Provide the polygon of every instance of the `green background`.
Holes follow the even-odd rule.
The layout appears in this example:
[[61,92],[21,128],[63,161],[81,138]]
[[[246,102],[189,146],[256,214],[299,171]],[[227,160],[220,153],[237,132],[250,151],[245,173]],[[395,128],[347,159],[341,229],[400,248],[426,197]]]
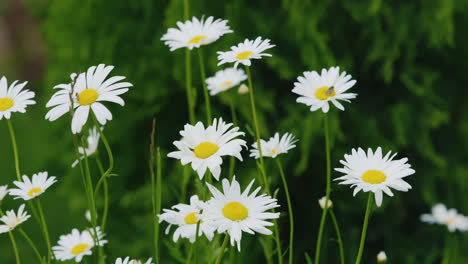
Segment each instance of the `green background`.
[[[270,50],[274,57],[253,61],[252,72],[263,137],[270,137],[276,132],[291,132],[299,138],[298,146],[282,158],[290,186],[296,220],[296,263],[305,263],[304,252],[313,255],[321,210],[316,201],[324,195],[325,165],[322,112],[309,112],[306,106],[295,102],[297,96],[291,92],[295,79],[305,70],[319,70],[337,65],[352,75],[358,82],[351,90],[359,95],[342,113],[335,108],[330,114],[333,144],[332,167],[340,167],[339,160],[354,147],[382,147],[399,153],[398,157],[407,157],[417,173],[406,179],[414,188],[406,193],[396,192],[393,198],[386,196],[382,206],[374,211],[370,221],[363,263],[374,263],[377,252],[385,250],[391,263],[439,263],[447,231],[443,227],[426,225],[419,221],[420,214],[429,212],[432,205],[441,202],[467,215],[468,106],[465,102],[468,64],[468,0],[398,1],[365,0],[319,1],[294,0],[286,1],[259,0],[207,1],[190,1],[190,14],[198,17],[211,15],[229,20],[229,25],[235,32],[204,48],[209,76],[225,66],[217,68],[216,51],[225,50],[246,38],[265,37],[278,46]],[[74,159],[69,118],[63,117],[52,123],[45,120],[45,106],[56,84],[68,82],[70,73],[84,71],[90,66],[102,63],[116,66],[113,75],[124,75],[135,86],[124,96],[125,107],[107,104],[115,117],[104,128],[116,158],[115,173],[119,174],[110,181],[111,208],[107,231],[109,263],[119,256],[147,257],[152,254],[152,222],[148,162],[149,137],[152,117],[157,121],[156,141],[163,154],[163,208],[168,208],[194,193],[199,179],[194,174],[189,180],[187,192],[181,187],[182,171],[178,161],[166,158],[166,153],[173,150],[172,141],[180,139],[178,132],[188,120],[184,83],[184,50],[172,52],[159,40],[166,31],[182,18],[182,1],[66,0],[30,0],[25,3],[39,26],[39,31],[45,42],[47,63],[44,75],[27,86],[36,92],[37,104],[27,108],[27,114],[13,114],[12,118],[17,134],[22,172],[28,175],[41,171],[57,176],[59,180],[43,197],[53,244],[73,227],[83,229],[88,225],[84,217],[86,201],[78,169],[69,168]],[[357,249],[367,195],[360,193],[353,199],[351,188],[333,183],[332,199],[343,233],[347,262],[353,262]],[[231,91],[212,98],[213,114],[230,121],[229,101],[233,98],[239,117],[239,125],[250,145],[253,141],[251,119],[248,98]],[[5,120],[0,120],[0,184],[10,184],[15,177],[13,157]],[[244,235],[242,253],[236,257],[236,263],[264,263],[258,236]],[[267,158],[267,173],[273,187],[280,188],[279,197],[283,214],[280,220],[283,247],[287,246],[288,228],[286,204],[274,162]],[[162,224],[162,263],[177,263],[185,254],[186,242],[172,243],[172,236],[163,234],[166,225]],[[327,224],[321,263],[338,263],[338,248],[331,224]],[[245,162],[237,163],[236,176],[244,184],[256,176],[255,162],[243,151]],[[193,56],[193,84],[197,92],[197,119],[204,120],[204,106],[196,56]],[[454,263],[468,263],[467,234],[454,233],[456,239]],[[0,236],[0,263],[14,263],[7,234]],[[32,219],[23,225],[38,243],[43,243],[37,225]],[[0,71],[7,72],[9,81],[22,77],[17,62]],[[19,243],[24,263],[35,263],[32,252],[24,242]],[[16,208],[20,203],[7,197],[1,208]],[[9,6],[2,6],[0,12],[7,12]],[[228,172],[224,166],[222,177]],[[95,167],[94,178],[99,176]]]

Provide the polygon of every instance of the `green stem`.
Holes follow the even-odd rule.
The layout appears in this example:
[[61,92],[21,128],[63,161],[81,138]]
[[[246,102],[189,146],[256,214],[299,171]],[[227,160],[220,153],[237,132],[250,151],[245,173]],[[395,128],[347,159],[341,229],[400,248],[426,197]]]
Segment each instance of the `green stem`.
[[189,4],[189,0],[184,0],[183,2],[183,6],[184,20],[188,20],[189,18],[189,12],[190,8]]
[[[236,158],[232,156],[230,157],[229,172],[228,176],[230,181],[232,181],[232,178],[234,174],[234,170],[236,161]],[[237,120],[235,106],[232,99],[230,101],[230,107],[231,115],[234,126],[237,126]]]
[[372,198],[373,192],[369,192],[367,204],[364,221],[363,225],[362,230],[359,248],[355,264],[359,264],[361,261],[362,255],[364,248],[365,241],[366,235],[369,219],[370,214],[372,207]]
[[50,263],[52,252],[51,246],[49,233],[47,225],[45,218],[40,200],[40,198],[37,198],[36,201],[40,219],[41,219],[43,232],[44,233],[45,241],[46,239],[47,251],[48,255],[47,256],[47,263]]
[[[191,85],[192,80],[191,59],[191,53],[189,49],[185,49],[185,60],[186,86],[186,91],[188,104],[189,116],[190,123],[193,124],[195,123],[195,117],[194,104],[193,91]],[[183,0],[186,1],[188,0]]]
[[257,147],[259,151],[260,161],[260,171],[263,177],[264,183],[267,188],[268,192],[269,190],[268,183],[265,174],[264,163],[261,145],[260,142],[260,129],[258,123],[256,110],[254,92],[251,74],[250,69],[247,65],[245,68],[248,76],[249,90],[250,101],[252,114],[254,123],[256,137]]
[[191,243],[190,246],[188,255],[186,259],[186,263],[185,261],[186,264],[190,264],[191,262],[193,251],[194,243]]
[[11,139],[14,154],[14,158],[16,174],[18,181],[21,181],[21,176],[19,162],[19,157],[16,139],[14,129],[12,123],[10,119],[6,119],[7,121],[9,131]]
[[21,263],[19,255],[18,248],[13,234],[10,230],[10,232],[8,232],[9,236],[10,239],[13,247],[16,261],[16,264],[20,264]]
[[293,254],[294,244],[293,246],[294,240],[294,218],[290,196],[290,195],[286,179],[282,166],[281,162],[279,158],[276,158],[275,160],[279,169],[287,201],[289,218],[290,226],[289,247],[289,264],[293,264]]
[[218,264],[220,264],[226,248],[228,240],[229,240],[228,234],[226,234],[224,240],[222,244],[220,253],[219,254],[215,263]]
[[344,249],[341,234],[339,226],[333,210],[334,209],[330,209],[330,215],[332,219],[335,230],[337,236],[338,246],[339,244],[340,260],[341,262],[339,263],[344,264],[345,262],[345,260]]
[[198,47],[198,54],[202,83],[204,95],[206,112],[207,124],[211,126],[212,120],[211,109],[210,98],[206,82],[206,77],[204,61],[202,50],[201,46],[199,49]]
[[[108,185],[108,183],[107,178],[104,178],[102,185],[103,185],[104,195],[104,203],[102,216],[101,223],[101,228],[104,230],[105,227],[107,222],[109,205]],[[104,168],[100,159],[99,154],[100,153],[96,153],[95,156],[96,162],[100,171],[101,175],[104,174]],[[96,190],[99,190],[97,186],[96,185]],[[95,194],[96,196],[96,191]]]
[[443,255],[442,264],[450,264],[451,262],[451,252],[453,244],[452,241],[452,234],[449,232],[447,232],[445,238],[445,243]]
[[20,226],[18,229],[19,231],[31,247],[33,250],[40,263],[43,264],[45,263],[37,248],[33,242],[23,229]]
[[[324,116],[324,133],[325,139],[326,161],[326,196],[325,205],[327,205],[330,199],[331,187],[331,169],[330,146],[330,141],[328,116],[326,113]],[[322,239],[325,222],[328,210],[328,206],[324,206],[326,207],[322,210],[322,214],[319,229],[317,240],[316,249],[315,259],[314,263],[319,264]]]
[[159,232],[160,228],[159,221],[154,220],[155,215],[161,211],[162,189],[162,173],[161,156],[159,148],[157,149],[156,162],[157,167],[156,178],[156,183],[154,177],[154,170],[151,174],[152,197],[153,211],[154,236],[155,256],[156,263],[159,263]]

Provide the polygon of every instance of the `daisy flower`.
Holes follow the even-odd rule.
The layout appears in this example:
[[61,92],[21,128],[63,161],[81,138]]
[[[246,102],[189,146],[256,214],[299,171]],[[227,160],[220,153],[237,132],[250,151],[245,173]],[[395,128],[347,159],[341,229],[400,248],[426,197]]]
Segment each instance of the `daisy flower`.
[[[195,242],[197,223],[200,219],[199,214],[205,204],[203,201],[200,201],[197,195],[193,195],[190,199],[190,204],[179,204],[172,207],[173,210],[163,209],[164,213],[159,215],[158,214],[159,222],[166,221],[169,225],[166,230],[166,234],[168,234],[172,225],[178,226],[176,230],[173,235],[173,241],[177,242],[180,237],[189,239],[191,243]],[[198,236],[201,236],[203,234],[211,241],[214,235],[215,229],[209,225],[202,221],[201,221],[199,225],[199,232]]]
[[356,82],[355,80],[351,80],[352,76],[343,71],[340,75],[339,67],[333,67],[328,70],[323,68],[321,75],[315,71],[304,72],[304,76],[300,76],[294,84],[294,89],[291,91],[299,95],[296,101],[310,106],[310,111],[314,111],[321,109],[326,114],[329,110],[329,101],[340,110],[344,110],[344,106],[338,101],[340,100],[348,102],[353,99],[358,95],[354,93],[344,93],[352,87],[353,87]]
[[[260,141],[262,153],[262,157],[266,157],[277,158],[275,157],[280,154],[287,153],[291,149],[296,147],[295,143],[297,141],[292,134],[286,133],[280,138],[279,133],[274,133],[276,134],[267,141],[261,139]],[[251,151],[250,156],[256,159],[260,158],[258,147],[256,142],[252,144],[253,149],[249,150]]]
[[0,120],[4,117],[6,119],[10,119],[11,113],[16,112],[25,113],[27,105],[32,105],[36,103],[33,99],[36,93],[28,90],[21,90],[26,86],[27,82],[25,82],[18,84],[18,81],[14,81],[8,88],[7,80],[5,76],[0,79]]
[[[77,229],[73,229],[70,234],[60,236],[60,238],[58,242],[58,246],[54,246],[52,249],[56,258],[63,261],[73,259],[77,262],[81,262],[82,258],[88,255],[92,255],[92,248],[97,245],[93,238],[94,233],[87,230],[81,232]],[[107,240],[104,240],[104,234],[101,232],[99,227],[97,227],[97,234],[96,238],[99,246],[102,246],[107,243]]]
[[72,94],[73,106],[75,110],[72,121],[71,127],[74,134],[81,132],[82,127],[87,121],[90,110],[91,110],[100,124],[105,125],[108,120],[112,120],[112,114],[101,102],[107,101],[119,104],[123,106],[124,102],[120,95],[126,93],[129,87],[134,86],[128,82],[119,82],[126,78],[122,76],[114,76],[105,80],[115,66],[106,66],[102,63],[97,66],[92,66],[84,73],[77,75],[72,73],[71,78],[75,85],[69,84],[60,84],[54,87],[54,89],[59,89],[51,98],[45,107],[53,107],[46,115],[46,120],[53,121],[70,111],[70,94]]
[[138,260],[130,260],[130,257],[126,257],[125,259],[120,258],[116,259],[116,260],[115,264],[153,264],[152,262],[152,258],[150,258],[144,263]]
[[207,87],[210,92],[210,95],[216,95],[216,94],[227,90],[238,85],[243,81],[247,80],[247,76],[242,69],[231,68],[227,68],[219,71],[214,76],[206,79]]
[[259,187],[249,194],[254,181],[252,180],[242,193],[239,185],[234,176],[231,183],[226,179],[222,180],[223,192],[220,191],[213,186],[207,183],[209,189],[213,196],[206,204],[201,217],[203,221],[212,226],[220,233],[228,232],[232,247],[236,241],[239,252],[242,235],[242,231],[250,234],[259,233],[270,236],[273,232],[265,227],[274,225],[266,220],[279,218],[279,213],[270,213],[265,211],[278,207],[277,200],[265,194],[257,196],[260,189]]
[[98,148],[100,138],[100,134],[95,126],[93,128],[89,129],[89,134],[87,138],[87,141],[88,145],[86,149],[80,146],[78,149],[80,156],[79,160],[75,160],[70,167],[74,168],[79,162],[85,158],[85,152],[87,157],[91,156],[91,155],[95,154]]
[[224,52],[217,52],[219,61],[218,65],[221,65],[225,63],[230,63],[234,62],[234,68],[237,68],[237,66],[240,62],[246,66],[251,66],[251,59],[261,59],[261,57],[266,56],[270,57],[273,55],[266,53],[261,52],[276,46],[271,44],[269,39],[262,40],[262,37],[258,37],[254,40],[245,39],[243,43],[241,43],[236,46],[232,46],[230,51]]
[[369,147],[367,154],[361,147],[357,150],[353,149],[351,155],[345,154],[345,159],[339,162],[345,166],[342,168],[334,168],[345,175],[336,179],[342,181],[338,184],[345,184],[350,185],[355,188],[353,195],[355,195],[360,191],[368,192],[370,191],[374,193],[377,206],[381,207],[383,195],[383,192],[390,196],[394,196],[390,188],[405,192],[412,188],[403,178],[416,173],[407,162],[408,158],[404,158],[397,160],[392,160],[396,155],[389,152],[383,157],[382,150],[379,146],[374,153]]
[[57,181],[55,176],[48,177],[48,172],[41,172],[32,175],[32,180],[29,179],[27,175],[23,175],[23,181],[14,181],[14,183],[18,188],[14,189],[10,189],[9,194],[12,196],[17,196],[13,199],[18,199],[20,198],[24,200],[29,200],[34,198],[40,195],[46,191],[49,187]]
[[444,204],[439,203],[432,207],[431,214],[425,214],[421,215],[421,221],[426,222],[432,224],[438,224],[447,226],[448,230],[452,232],[459,230],[460,231],[468,231],[468,218],[458,213],[456,209],[448,209]]
[[16,214],[14,210],[11,210],[7,211],[5,215],[3,215],[0,219],[0,221],[4,223],[4,225],[0,225],[0,233],[10,232],[10,231],[14,230],[17,226],[26,221],[30,217],[24,209],[25,205],[23,203],[19,208],[17,213]]
[[9,192],[8,187],[7,185],[3,185],[5,186],[0,186],[0,203],[8,193]]
[[385,252],[384,251],[380,251],[377,256],[377,262],[379,263],[383,263],[387,262],[387,257]]
[[[322,198],[318,200],[319,204],[322,209],[325,209],[326,200],[326,196],[322,197]],[[328,208],[332,208],[333,206],[333,202],[329,199],[327,204],[328,206]]]
[[166,34],[161,39],[166,45],[170,47],[170,51],[185,47],[191,50],[194,48],[198,48],[203,45],[207,45],[214,42],[219,39],[222,35],[233,32],[227,25],[227,20],[218,19],[214,20],[214,17],[210,16],[205,21],[204,17],[200,20],[194,17],[190,20],[183,22],[177,22],[178,28],[170,28]]
[[173,143],[179,150],[168,154],[168,157],[180,159],[183,166],[191,162],[192,169],[196,170],[201,180],[202,179],[208,167],[216,180],[218,180],[221,172],[222,156],[233,156],[242,161],[241,151],[243,146],[246,147],[246,142],[241,139],[236,139],[236,137],[245,135],[243,132],[238,132],[239,128],[237,127],[232,128],[233,123],[226,123],[221,118],[213,120],[213,124],[205,129],[204,125],[199,121],[195,126],[186,124],[180,134],[182,137],[181,141],[174,141]]

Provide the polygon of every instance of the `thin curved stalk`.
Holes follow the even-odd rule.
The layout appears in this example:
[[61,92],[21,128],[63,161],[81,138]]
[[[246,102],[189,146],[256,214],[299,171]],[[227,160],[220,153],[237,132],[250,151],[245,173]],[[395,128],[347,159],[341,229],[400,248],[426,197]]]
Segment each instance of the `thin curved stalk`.
[[[331,169],[330,146],[330,142],[329,127],[328,116],[326,113],[324,116],[324,134],[325,138],[326,162],[326,197],[325,204],[327,205],[330,199],[331,187]],[[322,211],[322,213],[317,240],[316,247],[315,261],[314,262],[315,264],[319,264],[320,258],[321,245],[326,218],[328,211],[328,206],[326,206]]]
[[202,51],[202,47],[198,48],[198,57],[199,61],[202,84],[205,102],[206,116],[208,126],[209,125],[211,125],[212,121],[210,98],[206,82],[206,77],[204,60]]
[[9,131],[13,149],[14,154],[15,170],[18,181],[21,181],[21,175],[19,163],[19,157],[17,145],[16,138],[14,130],[12,123],[10,119],[7,119],[6,118]]
[[20,264],[21,263],[19,254],[18,249],[13,233],[11,231],[9,232],[8,233],[9,237],[13,247],[14,251],[15,258],[16,260],[16,264]]
[[345,264],[344,246],[343,245],[342,238],[339,226],[333,210],[334,209],[330,209],[330,215],[332,219],[337,237],[338,244],[339,246],[340,258],[340,262],[341,264]]
[[45,218],[40,200],[40,198],[37,198],[36,201],[40,219],[41,219],[43,232],[45,237],[47,248],[47,263],[50,263],[52,252],[51,246],[49,233],[47,225]]
[[224,240],[222,244],[220,253],[217,258],[216,263],[216,264],[220,264],[226,248],[228,240],[228,234],[226,234]]
[[18,228],[19,231],[31,247],[33,250],[36,256],[41,264],[44,264],[44,261],[37,248],[31,239],[21,227]]
[[362,256],[364,248],[365,241],[369,218],[372,207],[372,198],[373,192],[369,192],[367,204],[364,221],[363,224],[361,236],[359,248],[355,264],[359,264],[361,261]]
[[275,160],[279,169],[287,201],[289,218],[290,225],[289,244],[289,264],[293,264],[293,259],[294,239],[294,218],[290,196],[289,190],[284,172],[281,162],[279,158],[276,158]]

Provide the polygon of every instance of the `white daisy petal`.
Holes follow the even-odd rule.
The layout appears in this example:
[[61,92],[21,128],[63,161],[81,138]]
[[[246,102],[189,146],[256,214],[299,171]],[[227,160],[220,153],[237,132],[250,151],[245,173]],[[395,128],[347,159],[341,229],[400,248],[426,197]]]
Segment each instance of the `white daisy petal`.
[[[295,143],[298,141],[293,135],[289,133],[285,133],[280,139],[279,133],[274,133],[276,134],[267,141],[263,140],[260,140],[260,143],[263,157],[269,157],[276,158],[278,155],[286,153],[291,149],[296,147]],[[253,143],[250,152],[250,156],[256,159],[260,158],[260,153],[258,148],[257,143]]]
[[230,89],[238,85],[247,79],[247,75],[245,73],[242,69],[231,68],[227,68],[219,71],[214,76],[206,79],[207,87],[210,92],[210,95],[215,95],[219,93]]
[[19,208],[17,213],[13,210],[6,211],[4,215],[0,218],[0,222],[3,222],[4,224],[0,226],[0,233],[2,233],[9,232],[13,230],[22,223],[29,219],[30,217],[24,209],[26,205],[22,204]]
[[459,231],[463,232],[468,231],[468,217],[458,213],[456,209],[448,209],[444,204],[438,203],[432,207],[432,211],[431,214],[425,214],[421,215],[421,221],[433,224],[445,225],[451,233],[452,232]]
[[262,40],[262,37],[258,37],[254,40],[246,39],[241,43],[236,46],[232,46],[230,51],[224,52],[218,52],[218,65],[221,65],[225,63],[230,63],[234,62],[234,68],[237,68],[237,66],[240,62],[246,66],[251,66],[251,59],[261,59],[262,56],[271,56],[271,54],[263,53],[261,52],[276,46],[271,44],[269,39]]
[[[96,227],[96,230],[93,229],[85,230],[81,232],[74,228],[70,234],[60,236],[57,246],[52,247],[54,254],[56,259],[63,261],[74,259],[76,263],[77,262],[81,262],[84,256],[92,255],[92,251],[93,247],[98,246],[102,246],[108,242],[108,241],[104,239],[105,234],[101,232],[100,227]],[[97,239],[96,242],[93,238]]]
[[15,199],[19,199],[20,198],[24,200],[29,200],[39,196],[45,192],[49,187],[57,181],[56,177],[52,176],[48,177],[48,172],[40,172],[36,174],[33,174],[31,180],[25,175],[23,177],[23,182],[18,181],[14,181],[14,184],[19,188],[14,188],[9,190],[9,194],[12,196],[16,196]]
[[10,119],[12,113],[16,112],[25,113],[27,105],[31,105],[37,103],[33,100],[35,93],[28,90],[22,90],[28,82],[25,82],[18,84],[18,81],[14,81],[8,88],[7,80],[5,76],[0,79],[0,121],[4,116],[6,119]]

